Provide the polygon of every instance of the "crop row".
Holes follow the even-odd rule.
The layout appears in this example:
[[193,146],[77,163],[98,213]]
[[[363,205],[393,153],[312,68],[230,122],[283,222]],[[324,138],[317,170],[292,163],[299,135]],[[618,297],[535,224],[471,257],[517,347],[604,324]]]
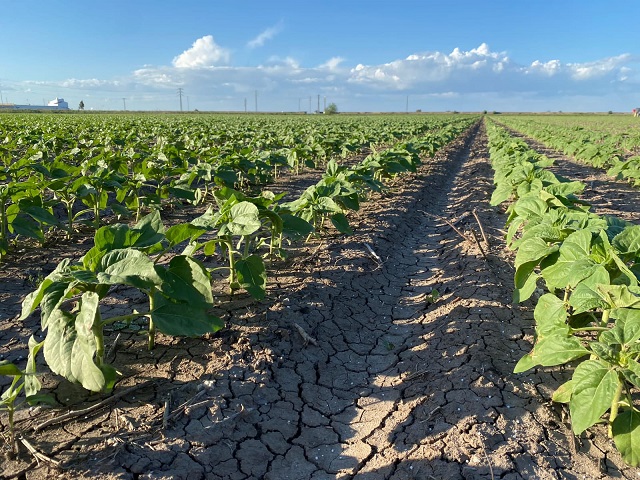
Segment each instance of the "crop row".
[[[146,320],[149,349],[153,348],[156,331],[175,336],[197,336],[223,328],[223,322],[213,314],[212,272],[221,269],[228,271],[229,291],[244,290],[257,299],[265,298],[268,272],[264,260],[281,254],[284,241],[321,233],[329,220],[341,233],[350,233],[346,211],[355,210],[372,192],[385,190],[384,181],[406,172],[415,172],[421,161],[420,156],[429,156],[468,129],[473,119],[439,129],[411,143],[400,142],[386,149],[371,154],[353,166],[339,165],[335,159],[329,160],[322,178],[293,201],[283,202],[283,194],[277,195],[265,190],[256,195],[223,186],[214,189],[211,195],[215,201],[205,213],[190,221],[165,228],[157,210],[145,216],[134,225],[118,224],[101,226],[95,234],[93,247],[77,262],[63,260],[23,302],[21,319],[25,319],[39,307],[43,342],[30,338],[27,366],[23,371],[8,361],[0,362],[0,374],[14,376],[13,384],[3,393],[1,405],[8,410],[11,426],[16,400],[23,389],[29,402],[42,401],[47,398],[39,394],[41,386],[37,378],[35,357],[41,349],[51,371],[92,391],[111,390],[118,377],[116,370],[104,360],[104,330],[110,325]],[[130,313],[104,318],[100,307],[109,301],[116,285],[136,289],[147,297],[145,310],[133,309]],[[220,267],[209,268],[205,260],[214,255],[226,258],[226,263]]]
[[640,273],[640,227],[610,216],[599,216],[591,212],[589,203],[577,197],[586,186],[582,183],[558,178],[546,168],[554,164],[552,160],[530,149],[523,141],[512,138],[505,130],[494,124],[488,124],[491,163],[495,171],[492,206],[507,202],[507,245],[515,251],[514,301],[521,302],[532,297],[542,281],[546,292],[537,298],[534,314],[535,324],[535,341],[532,351],[520,359],[515,368],[516,373],[540,366],[566,365],[573,376],[553,393],[553,401],[569,404],[573,432],[578,435],[597,423],[604,423],[625,461],[634,466],[640,465],[640,414],[637,390],[640,386],[640,289],[637,284]]
[[545,116],[531,117],[506,117],[501,119],[504,124],[536,140],[553,149],[557,150],[582,162],[597,168],[606,169],[611,176],[626,179],[635,186],[640,186],[640,130],[637,125],[631,125],[627,122],[619,123],[629,118],[611,117],[599,117],[600,124],[584,124],[584,117],[549,117]]
[[177,203],[197,204],[207,201],[210,193],[218,187],[245,189],[265,184],[287,169],[297,173],[304,167],[324,166],[332,158],[348,157],[366,149],[396,143],[401,139],[410,139],[457,128],[456,123],[466,124],[467,119],[446,117],[405,120],[391,120],[385,117],[369,120],[311,121],[299,117],[295,119],[259,118],[243,123],[238,117],[202,117],[167,119],[161,117],[67,116],[18,116],[3,118],[0,134],[0,203],[0,257],[8,251],[10,244],[20,238],[30,238],[44,244],[48,236],[60,230],[70,237],[80,223],[90,223],[96,230],[102,223],[106,211],[119,218],[140,217],[143,212]]

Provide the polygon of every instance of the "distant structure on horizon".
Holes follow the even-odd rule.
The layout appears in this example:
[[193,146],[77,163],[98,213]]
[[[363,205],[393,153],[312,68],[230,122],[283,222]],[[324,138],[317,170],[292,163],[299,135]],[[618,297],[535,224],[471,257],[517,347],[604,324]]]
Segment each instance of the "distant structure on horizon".
[[9,103],[4,103],[0,104],[0,109],[17,110],[69,110],[69,106],[67,102],[62,98],[56,98],[53,100],[49,101],[47,105],[21,105]]

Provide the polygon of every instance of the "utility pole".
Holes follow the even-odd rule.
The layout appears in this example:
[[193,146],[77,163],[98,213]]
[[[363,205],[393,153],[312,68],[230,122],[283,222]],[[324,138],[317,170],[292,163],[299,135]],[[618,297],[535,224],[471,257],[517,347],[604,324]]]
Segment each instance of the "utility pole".
[[183,93],[183,88],[181,87],[178,88],[178,93],[180,101],[180,110],[182,113],[183,109],[182,99]]
[[123,110],[126,111],[126,98],[123,97],[122,99],[123,101]]
[[298,112],[302,111],[301,110],[301,98],[299,98],[298,105]]
[[244,101],[244,112],[247,113],[247,99],[245,96]]
[[317,98],[317,113],[320,113],[320,107],[319,109],[320,103],[320,96],[318,93]]
[[312,110],[311,104],[312,98],[313,97],[309,96],[309,108],[308,110],[310,114],[311,112],[311,108]]
[[324,96],[324,106],[323,111],[326,111],[326,96]]
[[406,113],[408,113],[409,109],[409,97],[407,94],[406,99]]
[[255,91],[255,111],[257,114],[258,110],[258,93],[256,89]]
[[187,97],[187,111],[190,111],[189,97],[187,95],[186,99]]

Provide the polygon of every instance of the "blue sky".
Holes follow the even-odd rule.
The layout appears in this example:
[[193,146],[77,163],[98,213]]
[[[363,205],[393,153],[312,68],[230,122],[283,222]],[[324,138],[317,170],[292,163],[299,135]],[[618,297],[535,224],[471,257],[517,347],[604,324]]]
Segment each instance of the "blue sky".
[[179,110],[178,88],[183,90],[183,110],[239,110],[254,110],[256,90],[259,111],[296,111],[316,108],[319,94],[322,104],[334,102],[341,111],[405,111],[408,100],[409,110],[438,111],[456,110],[545,111],[629,111],[640,104],[640,42],[637,24],[640,13],[640,2],[633,0],[533,0],[463,1],[399,0],[251,1],[233,0],[134,1],[16,0],[0,2],[0,92],[5,102],[40,104],[57,96],[65,98],[74,109],[82,99],[88,109],[122,109],[125,103],[128,110]]

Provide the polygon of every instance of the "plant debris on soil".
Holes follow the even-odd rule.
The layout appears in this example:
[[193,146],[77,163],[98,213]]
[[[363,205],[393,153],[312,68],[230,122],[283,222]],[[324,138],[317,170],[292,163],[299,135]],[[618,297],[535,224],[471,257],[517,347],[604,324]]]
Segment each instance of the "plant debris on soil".
[[[259,302],[242,295],[220,296],[220,314],[228,327],[204,338],[172,338],[159,335],[155,351],[145,350],[145,337],[132,325],[106,331],[107,359],[123,374],[112,395],[93,395],[48,373],[42,384],[56,397],[59,408],[24,408],[16,414],[20,448],[18,457],[0,462],[0,477],[10,479],[281,479],[571,479],[640,478],[640,470],[625,466],[603,428],[597,427],[575,438],[562,406],[550,403],[551,393],[568,378],[561,368],[547,368],[516,375],[511,372],[517,361],[531,349],[533,338],[533,303],[513,305],[513,255],[504,247],[504,215],[489,203],[493,185],[484,127],[479,123],[413,174],[396,180],[385,194],[375,194],[349,218],[355,234],[347,237],[329,234],[298,249],[289,261],[271,266],[267,299]],[[9,258],[0,271],[0,358],[24,363],[29,335],[42,335],[36,315],[18,323],[21,299],[66,255],[81,257],[92,241],[49,249],[45,254],[26,251]],[[639,193],[585,166],[562,163],[562,175],[587,181],[586,201],[600,193],[610,201],[606,211],[633,220]],[[128,311],[144,300],[123,292]],[[1,435],[8,439],[6,419],[2,418]]]

